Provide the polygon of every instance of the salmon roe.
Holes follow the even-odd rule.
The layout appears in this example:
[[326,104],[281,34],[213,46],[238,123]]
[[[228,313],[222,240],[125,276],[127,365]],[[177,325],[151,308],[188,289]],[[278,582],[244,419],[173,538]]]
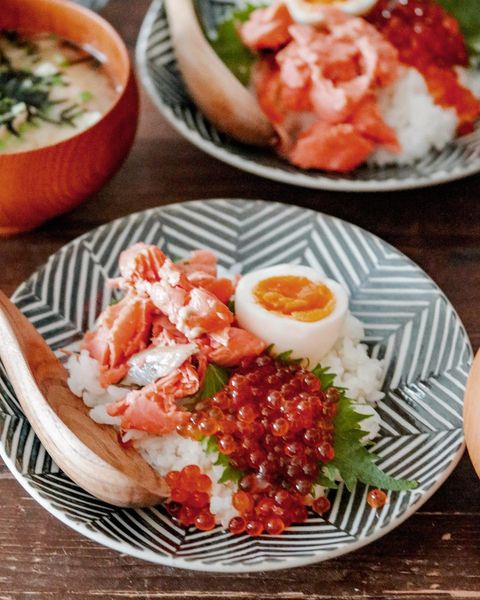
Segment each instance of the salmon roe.
[[[229,457],[230,466],[244,473],[232,498],[232,504],[239,515],[230,520],[229,531],[233,534],[246,533],[254,538],[262,534],[279,535],[293,523],[304,522],[308,517],[307,506],[322,515],[330,509],[330,503],[326,497],[313,498],[312,494],[321,466],[334,459],[333,430],[339,394],[335,388],[321,389],[320,380],[312,373],[298,365],[277,361],[266,354],[256,358],[243,360],[239,367],[234,369],[227,386],[210,399],[209,405],[191,415],[188,422],[179,426],[177,430],[181,435],[197,440],[208,434],[215,437],[219,451]],[[214,527],[216,518],[209,512],[212,481],[193,464],[180,471],[172,471],[165,477],[170,490],[170,500],[166,509],[184,526],[193,525],[205,531]]]
[[381,508],[387,503],[388,499],[387,494],[383,491],[379,489],[373,489],[368,492],[367,498],[367,502],[370,507],[376,509]]
[[456,65],[466,66],[468,62],[468,54],[463,37],[457,20],[445,11],[441,5],[430,0],[379,0],[367,18],[383,33],[398,50],[402,62],[415,66],[421,70],[426,66],[435,65],[441,67],[452,67]]
[[183,525],[186,526],[195,525],[199,530],[206,531],[213,529],[215,526],[215,517],[210,511],[210,495],[212,484],[211,479],[206,475],[201,473],[200,468],[196,465],[188,465],[180,471],[171,471],[165,476],[165,480],[170,489],[170,500],[166,504],[167,511]]
[[[281,363],[264,354],[255,359],[244,360],[234,372],[226,388],[211,399],[212,407],[221,411],[223,416],[216,436],[219,447],[226,436],[234,443],[228,447],[230,465],[245,473],[239,483],[239,491],[233,495],[233,504],[240,515],[231,520],[229,527],[231,533],[246,533],[254,537],[266,533],[279,536],[291,523],[306,521],[308,514],[306,507],[315,503],[311,493],[321,465],[330,462],[335,456],[333,441],[333,422],[340,394],[335,388],[321,389],[320,379],[299,365]],[[323,501],[319,513],[324,514],[330,507],[328,500],[322,497],[317,499],[317,503]]]
[[428,88],[436,103],[446,108],[451,107],[455,108],[460,122],[459,133],[466,133],[472,130],[473,123],[480,113],[480,103],[468,89],[461,85],[453,66],[468,66],[468,53],[458,21],[437,3],[431,0],[379,0],[367,18],[397,49],[402,62],[419,70],[425,78]]

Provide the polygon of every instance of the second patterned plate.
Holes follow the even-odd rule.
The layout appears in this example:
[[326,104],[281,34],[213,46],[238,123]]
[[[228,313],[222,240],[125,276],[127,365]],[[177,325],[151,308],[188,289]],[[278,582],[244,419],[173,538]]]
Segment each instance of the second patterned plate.
[[259,201],[211,200],[172,205],[131,215],[101,227],[67,244],[17,290],[13,299],[56,351],[79,340],[112,298],[106,280],[117,275],[118,256],[123,249],[138,241],[157,244],[169,255],[181,257],[198,247],[213,249],[226,272],[245,272],[277,263],[305,264],[324,271],[326,275],[343,283],[350,291],[350,309],[364,324],[370,353],[384,360],[384,400],[380,401],[381,433],[373,450],[380,458],[379,465],[392,476],[419,480],[419,488],[412,492],[389,493],[389,502],[379,511],[371,510],[366,503],[366,487],[358,484],[351,494],[343,486],[331,493],[332,511],[324,518],[312,514],[306,523],[291,527],[281,537],[232,536],[219,528],[207,533],[176,525],[162,506],[142,510],[120,509],[95,499],[66,477],[50,459],[31,428],[0,365],[0,454],[19,482],[49,512],[85,536],[121,552],[158,563],[192,569],[226,572],[246,572],[298,566],[326,559],[360,548],[395,528],[423,504],[447,478],[463,452],[462,409],[464,388],[472,353],[463,325],[441,290],[408,258],[376,237],[348,223],[299,207]]
[[[341,174],[299,169],[279,157],[271,149],[262,149],[240,143],[220,132],[205,118],[189,96],[178,70],[172,46],[163,0],[154,0],[142,26],[137,45],[137,61],[142,82],[156,105],[162,113],[177,130],[191,142],[206,152],[227,163],[246,171],[271,179],[310,188],[351,191],[382,191],[406,189],[436,185],[480,172],[480,122],[474,132],[456,139],[441,151],[432,151],[419,161],[411,165],[382,167],[362,166],[351,173]],[[243,0],[197,0],[197,7],[208,31],[215,31],[218,24],[234,6],[244,4]]]

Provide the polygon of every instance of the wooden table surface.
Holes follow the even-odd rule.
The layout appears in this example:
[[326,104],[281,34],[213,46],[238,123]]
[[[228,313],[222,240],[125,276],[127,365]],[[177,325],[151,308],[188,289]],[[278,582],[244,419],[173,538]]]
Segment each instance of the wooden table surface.
[[[354,553],[310,567],[263,574],[241,575],[202,574],[153,565],[112,551],[87,540],[54,519],[24,492],[3,464],[0,468],[0,600],[19,598],[98,599],[150,598],[155,599],[195,598],[244,600],[259,599],[306,600],[340,598],[397,598],[401,600],[437,598],[480,598],[480,484],[466,455],[445,485],[409,520],[382,539]],[[137,140],[126,163],[112,181],[83,207],[49,223],[37,231],[12,239],[0,240],[0,288],[9,294],[54,252],[65,243],[96,226],[134,211],[195,198],[235,197],[260,198],[301,205],[346,219],[384,238],[412,258],[431,275],[449,297],[464,322],[475,350],[480,346],[480,176],[428,190],[372,195],[312,191],[271,182],[233,169],[200,152],[171,129],[143,93],[141,120]],[[114,24],[132,49],[149,0],[112,0],[102,14]]]

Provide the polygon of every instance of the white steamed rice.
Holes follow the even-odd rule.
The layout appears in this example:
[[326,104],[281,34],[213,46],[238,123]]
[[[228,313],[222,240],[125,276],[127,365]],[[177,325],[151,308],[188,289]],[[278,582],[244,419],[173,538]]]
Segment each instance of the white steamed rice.
[[[383,374],[382,363],[377,359],[369,357],[366,345],[360,342],[364,337],[364,330],[360,321],[349,314],[340,338],[330,352],[322,359],[322,365],[331,369],[336,374],[335,385],[347,388],[349,397],[354,400],[358,411],[371,416],[362,423],[362,427],[367,433],[366,439],[372,439],[378,435],[380,420],[375,408],[376,404],[383,396],[381,388]],[[123,437],[124,441],[132,440],[135,446],[145,459],[150,464],[164,477],[170,470],[179,470],[190,464],[197,464],[213,481],[210,509],[216,517],[216,521],[226,527],[231,519],[238,513],[232,505],[232,496],[236,489],[233,483],[220,484],[216,483],[223,473],[223,467],[214,465],[217,458],[217,454],[207,454],[201,443],[173,433],[163,436],[155,436],[134,430],[128,430]],[[68,384],[73,393],[81,397],[90,410],[90,416],[97,422],[119,427],[121,418],[109,416],[106,411],[106,405],[123,397],[126,393],[125,388],[112,385],[105,389],[100,386],[99,381],[100,370],[98,362],[89,356],[86,351],[70,355],[66,364],[69,374]],[[317,495],[324,491],[318,486]]]
[[397,80],[378,94],[378,100],[381,113],[386,123],[395,130],[399,142],[402,149],[400,154],[393,153],[383,148],[378,149],[369,157],[368,162],[375,165],[400,164],[410,164],[422,158],[432,149],[442,150],[455,137],[458,121],[455,109],[451,108],[446,109],[436,105],[429,92],[424,77],[413,67],[403,67],[403,72]]

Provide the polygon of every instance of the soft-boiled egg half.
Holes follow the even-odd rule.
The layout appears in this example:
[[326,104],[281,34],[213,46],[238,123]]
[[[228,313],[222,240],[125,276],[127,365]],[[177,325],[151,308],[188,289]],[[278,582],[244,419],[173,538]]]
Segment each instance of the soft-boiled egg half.
[[366,14],[376,4],[377,0],[284,0],[287,6],[293,20],[299,23],[314,25],[320,24],[323,20],[323,14],[322,9],[326,7],[332,7],[337,8],[350,15],[359,16]]
[[331,279],[327,279],[315,269],[305,266],[283,264],[267,268],[250,273],[242,277],[237,287],[235,297],[235,311],[237,320],[240,326],[261,338],[268,344],[274,344],[275,354],[291,350],[293,358],[307,358],[313,367],[333,347],[340,335],[348,310],[348,299],[347,294],[341,285]]

